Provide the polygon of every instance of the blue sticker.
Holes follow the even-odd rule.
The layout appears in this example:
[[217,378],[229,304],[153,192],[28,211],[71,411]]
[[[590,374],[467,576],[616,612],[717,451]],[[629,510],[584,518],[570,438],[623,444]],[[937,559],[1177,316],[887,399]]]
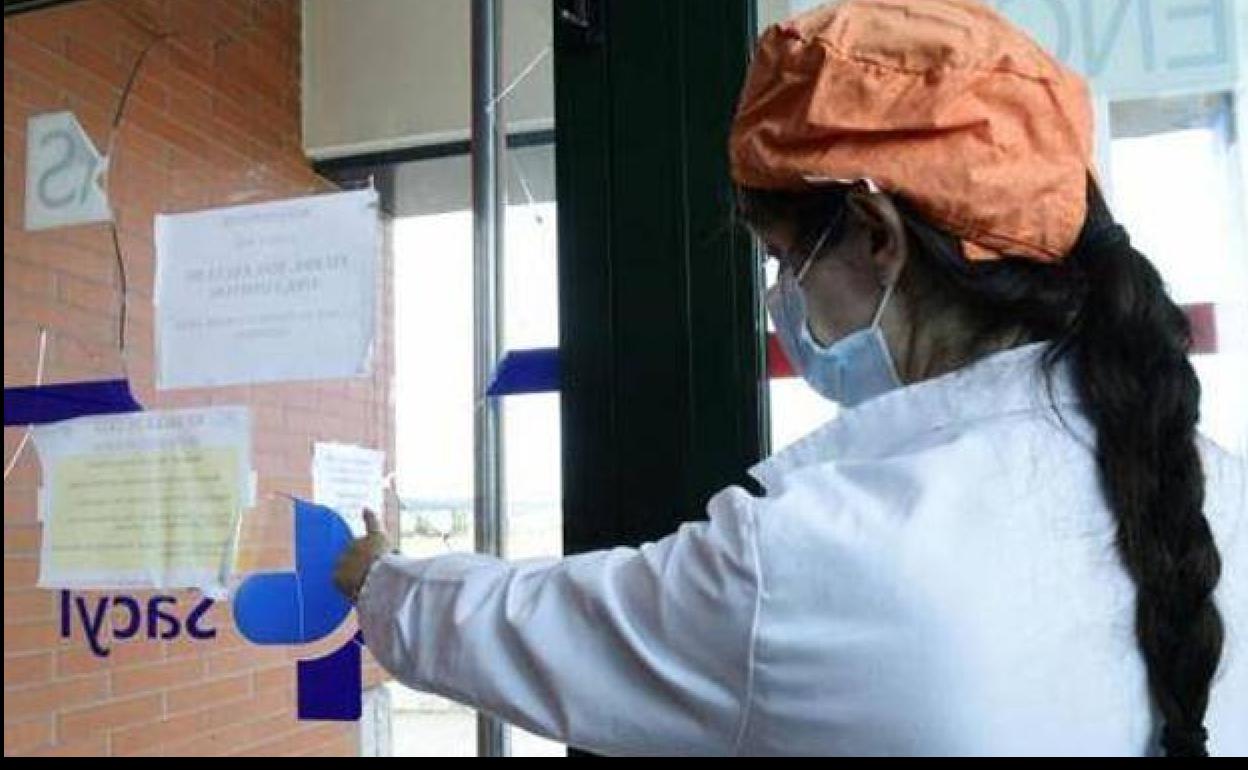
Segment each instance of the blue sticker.
[[[295,529],[295,572],[253,574],[241,584],[232,602],[235,624],[244,637],[256,644],[301,644],[322,639],[336,630],[349,613],[351,606],[333,584],[332,578],[337,559],[353,540],[351,530],[333,509],[295,499],[294,503]],[[303,720],[350,721],[360,719],[362,709],[361,660],[362,634],[358,633],[330,655],[296,662],[298,718]]]
[[298,701],[297,712],[300,720],[351,721],[360,719],[362,711],[361,655],[362,636],[358,633],[339,648],[325,657],[297,662]]
[[349,614],[351,605],[332,583],[333,572],[338,557],[352,542],[352,532],[339,515],[330,508],[295,499],[295,572],[260,573],[249,576],[239,587],[233,599],[233,612],[236,625],[245,638],[256,644],[298,644],[316,641],[331,634]]

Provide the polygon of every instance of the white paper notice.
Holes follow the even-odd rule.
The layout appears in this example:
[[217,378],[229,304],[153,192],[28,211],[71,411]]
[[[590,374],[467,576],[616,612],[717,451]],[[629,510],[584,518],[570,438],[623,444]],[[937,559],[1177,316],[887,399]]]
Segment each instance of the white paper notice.
[[366,376],[369,372],[375,325],[377,259],[380,247],[380,223],[377,193],[371,189],[184,214],[157,216],[155,226],[157,269],[155,299],[159,389]]
[[85,417],[33,428],[43,472],[44,527],[39,582],[44,588],[199,588],[209,595],[224,596],[234,561],[241,518],[251,492],[250,420],[247,408],[228,407]]
[[313,468],[314,502],[336,510],[347,522],[357,537],[365,533],[362,515],[364,507],[380,513],[383,505],[383,481],[385,452],[356,446],[331,443],[316,443],[314,447]]

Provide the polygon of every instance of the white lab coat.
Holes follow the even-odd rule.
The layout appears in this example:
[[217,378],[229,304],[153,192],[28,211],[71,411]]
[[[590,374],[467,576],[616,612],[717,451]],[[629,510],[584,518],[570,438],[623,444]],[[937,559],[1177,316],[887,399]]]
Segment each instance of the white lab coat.
[[[690,523],[656,543],[516,564],[470,553],[415,561],[391,555],[374,566],[359,597],[359,616],[366,643],[379,662],[401,682],[484,710],[536,733],[604,754],[1037,755],[1136,755],[1156,752],[1156,731],[1133,627],[1134,590],[1116,555],[1113,518],[1103,502],[1089,445],[1090,428],[1078,413],[1069,377],[1060,369],[1053,394],[1062,416],[1051,410],[1036,368],[1043,344],[995,355],[958,372],[886,394],[841,415],[750,471],[768,490],[760,499],[739,488],[723,489],[708,504],[709,522]],[[1243,460],[1204,443],[1208,516],[1225,565],[1216,596],[1227,625],[1226,646],[1206,721],[1212,754],[1248,754],[1248,477]]]

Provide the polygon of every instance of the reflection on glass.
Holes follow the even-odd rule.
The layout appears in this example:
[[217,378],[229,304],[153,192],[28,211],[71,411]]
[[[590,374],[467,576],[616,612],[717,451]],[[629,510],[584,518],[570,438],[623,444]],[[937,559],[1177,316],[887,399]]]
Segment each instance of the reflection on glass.
[[[402,553],[417,558],[473,549],[472,294],[472,236],[470,212],[460,211],[399,217],[394,224],[395,337],[396,487],[401,501],[399,543]],[[394,750],[396,756],[474,756],[476,752],[476,712],[444,699],[391,684]]]
[[1123,102],[1112,106],[1111,189],[1115,213],[1129,230],[1134,244],[1156,264],[1176,301],[1186,305],[1212,303],[1216,350],[1193,358],[1202,383],[1202,431],[1229,449],[1248,453],[1248,293],[1248,252],[1245,248],[1243,196],[1234,177],[1232,100],[1227,93]]
[[[553,199],[553,146],[545,145],[509,153],[510,192],[520,194],[507,209],[504,254],[504,340],[506,350],[558,347],[558,305],[556,208]],[[503,404],[505,482],[506,554],[511,560],[562,556],[560,404],[559,393],[508,396]],[[540,738],[514,726],[510,728],[511,756],[565,756],[564,745]]]

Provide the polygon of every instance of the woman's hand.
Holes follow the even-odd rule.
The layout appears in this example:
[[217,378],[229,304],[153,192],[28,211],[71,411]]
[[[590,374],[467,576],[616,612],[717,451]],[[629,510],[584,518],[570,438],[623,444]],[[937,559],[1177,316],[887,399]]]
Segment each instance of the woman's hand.
[[365,536],[356,540],[340,555],[333,577],[336,587],[354,604],[372,565],[382,556],[392,551],[388,540],[382,531],[375,513],[365,508],[363,514],[366,530]]

